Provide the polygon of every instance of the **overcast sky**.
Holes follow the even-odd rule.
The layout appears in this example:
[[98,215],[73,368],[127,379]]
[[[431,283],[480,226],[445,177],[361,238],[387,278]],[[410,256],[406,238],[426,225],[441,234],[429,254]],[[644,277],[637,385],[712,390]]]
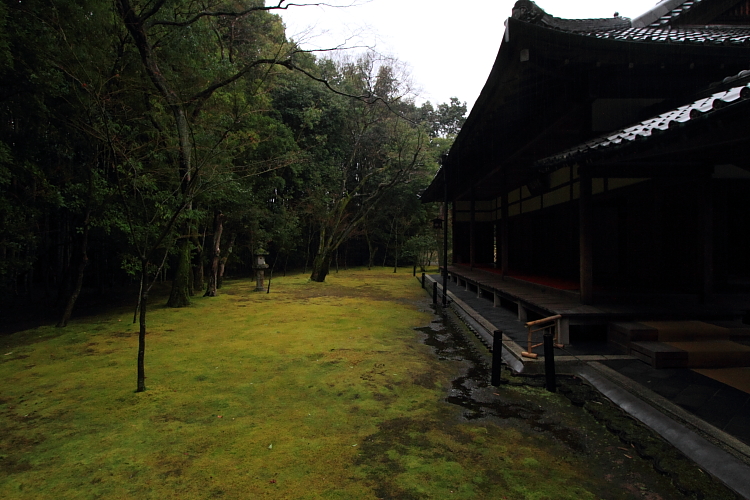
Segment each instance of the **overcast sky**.
[[[287,27],[287,36],[302,42],[304,49],[327,48],[342,44],[374,46],[378,52],[390,56],[395,56],[409,67],[414,85],[419,91],[417,102],[429,100],[434,104],[449,101],[450,97],[457,97],[471,107],[478,96],[491,69],[502,39],[505,19],[510,16],[515,0],[473,0],[465,2],[453,0],[360,0],[361,5],[345,8],[315,7],[295,7],[285,11],[279,11]],[[550,15],[565,18],[608,18],[619,12],[622,16],[634,18],[653,7],[658,0],[540,0],[536,3]],[[339,0],[338,6],[350,2]]]

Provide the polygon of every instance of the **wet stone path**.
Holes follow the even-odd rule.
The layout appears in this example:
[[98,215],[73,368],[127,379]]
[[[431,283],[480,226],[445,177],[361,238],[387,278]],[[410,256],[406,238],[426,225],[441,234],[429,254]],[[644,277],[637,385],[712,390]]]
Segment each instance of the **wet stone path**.
[[504,367],[503,374],[504,384],[498,388],[490,385],[491,367],[486,349],[451,311],[444,314],[438,311],[429,326],[416,329],[423,334],[423,342],[431,347],[439,360],[456,363],[460,366],[459,375],[453,380],[445,401],[462,409],[462,417],[467,422],[487,421],[503,427],[513,427],[526,434],[547,436],[547,441],[556,442],[588,464],[591,473],[622,487],[637,483],[640,490],[633,497],[605,496],[601,498],[644,498],[655,499],[678,498],[731,499],[738,498],[729,490],[711,478],[674,448],[623,412],[586,383],[575,377],[558,377],[558,392],[566,397],[549,394],[543,389],[544,377],[514,376]]
[[[425,344],[433,348],[439,359],[461,362],[468,366],[465,373],[452,381],[452,387],[445,401],[463,408],[463,417],[469,420],[492,417],[504,420],[509,419],[516,419],[526,422],[535,432],[547,432],[576,451],[585,451],[585,437],[582,432],[563,426],[551,419],[547,412],[542,406],[532,403],[530,399],[518,400],[507,398],[500,398],[496,388],[490,385],[491,369],[476,346],[441,317],[428,327],[419,330],[426,334]],[[524,381],[509,381],[510,375],[506,370],[503,375],[505,383],[515,386],[522,387],[527,385],[541,387],[541,379],[537,378]]]

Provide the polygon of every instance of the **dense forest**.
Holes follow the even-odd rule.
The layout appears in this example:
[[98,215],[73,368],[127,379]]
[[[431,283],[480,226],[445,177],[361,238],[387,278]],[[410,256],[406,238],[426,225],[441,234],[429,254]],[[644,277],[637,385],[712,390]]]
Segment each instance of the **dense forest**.
[[439,208],[421,205],[418,196],[435,174],[439,160],[463,122],[466,106],[454,97],[450,103],[417,105],[402,63],[372,51],[304,50],[286,35],[281,18],[275,14],[286,2],[267,6],[259,0],[24,0],[0,3],[0,294],[5,305],[31,298],[59,311],[59,326],[65,326],[83,289],[104,297],[111,288],[127,284],[140,291],[142,322],[149,288],[156,279],[172,283],[168,306],[189,305],[192,294],[215,295],[225,273],[250,274],[253,255],[264,250],[277,273],[292,268],[310,272],[312,281],[322,281],[335,266],[420,264],[438,249],[431,223]]

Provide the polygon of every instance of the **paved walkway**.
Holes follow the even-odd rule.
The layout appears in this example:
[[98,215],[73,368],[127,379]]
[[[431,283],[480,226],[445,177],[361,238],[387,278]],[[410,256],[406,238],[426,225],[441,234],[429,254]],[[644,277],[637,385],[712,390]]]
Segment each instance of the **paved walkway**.
[[[734,388],[688,369],[655,369],[634,357],[620,354],[605,342],[576,342],[554,353],[559,372],[574,373],[584,378],[623,409],[655,431],[701,466],[745,498],[750,499],[750,394]],[[448,291],[454,307],[488,347],[492,345],[492,332],[500,329],[503,333],[503,358],[516,371],[538,373],[543,371],[542,349],[538,348],[540,359],[530,360],[519,355],[526,347],[527,330],[514,313],[493,305],[493,301],[449,283]],[[437,281],[442,291],[442,281],[439,275],[427,276],[426,289],[432,290],[431,281]]]

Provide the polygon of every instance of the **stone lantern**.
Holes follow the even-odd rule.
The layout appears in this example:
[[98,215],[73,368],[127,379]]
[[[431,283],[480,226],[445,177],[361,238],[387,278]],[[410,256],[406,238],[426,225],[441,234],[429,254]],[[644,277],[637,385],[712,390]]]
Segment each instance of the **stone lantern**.
[[256,272],[256,286],[255,291],[264,291],[265,288],[264,283],[264,270],[269,267],[265,261],[265,257],[267,254],[266,250],[260,249],[255,252],[255,258],[253,267]]

